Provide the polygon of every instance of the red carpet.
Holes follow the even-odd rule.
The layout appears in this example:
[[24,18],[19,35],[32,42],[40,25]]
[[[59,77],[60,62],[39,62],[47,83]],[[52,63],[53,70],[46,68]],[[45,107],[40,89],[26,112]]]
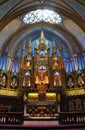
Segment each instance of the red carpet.
[[35,127],[42,127],[40,126],[45,127],[55,127],[59,125],[58,121],[25,121],[24,124],[24,126],[28,126],[32,127],[30,126]]
[[9,125],[11,124],[7,125],[0,125],[0,129],[3,130],[7,129],[6,130],[12,129],[13,130],[18,130],[18,129],[22,130],[27,129],[27,130],[31,129],[31,130],[35,129],[39,130],[37,129],[41,130],[39,129],[42,128],[45,130],[46,127],[46,129],[49,128],[49,130],[57,129],[58,130],[71,130],[69,129],[73,130],[77,129],[75,130],[85,130],[85,125],[84,124],[82,125],[83,124],[78,125],[80,124],[68,125],[59,125],[58,121],[24,121],[24,124],[22,125]]

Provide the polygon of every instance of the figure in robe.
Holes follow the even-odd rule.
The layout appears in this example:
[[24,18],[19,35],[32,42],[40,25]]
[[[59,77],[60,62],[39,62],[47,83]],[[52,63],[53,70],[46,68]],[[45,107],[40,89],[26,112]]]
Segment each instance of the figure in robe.
[[12,79],[11,86],[12,89],[16,89],[17,87],[17,80],[14,76]]
[[68,82],[68,88],[73,88],[73,82],[71,77],[69,77]]
[[78,86],[81,87],[84,85],[84,82],[81,75],[79,75],[78,78]]
[[62,84],[61,85],[61,80],[60,75],[56,75],[54,78],[54,86],[61,86]]
[[23,84],[23,86],[30,86],[30,77],[28,76],[26,77],[24,77]]
[[46,72],[40,71],[42,72],[38,72],[38,74],[37,74],[35,83],[38,84],[43,84],[41,83],[45,84],[48,84],[49,82],[48,76]]
[[31,63],[29,62],[32,62],[28,59],[25,59],[24,64],[24,69],[31,69]]
[[56,69],[57,68],[59,64],[57,60],[55,60],[53,64],[53,69]]
[[4,87],[5,89],[6,85],[6,76],[4,74],[2,77],[2,87]]

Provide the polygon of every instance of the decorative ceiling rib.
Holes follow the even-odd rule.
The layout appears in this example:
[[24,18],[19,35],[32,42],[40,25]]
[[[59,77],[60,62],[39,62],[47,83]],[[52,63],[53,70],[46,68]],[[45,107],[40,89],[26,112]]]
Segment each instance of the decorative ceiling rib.
[[75,0],[76,2],[85,7],[85,0]]
[[8,1],[10,0],[0,0],[0,5],[2,5]]

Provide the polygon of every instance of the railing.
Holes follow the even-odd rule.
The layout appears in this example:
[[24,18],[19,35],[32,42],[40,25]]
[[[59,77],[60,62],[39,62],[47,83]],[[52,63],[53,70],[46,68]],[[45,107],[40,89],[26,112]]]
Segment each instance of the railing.
[[65,124],[85,124],[85,112],[60,112],[59,115],[59,124],[62,124],[60,125]]
[[7,124],[12,125],[10,124],[15,124],[20,125],[18,124],[23,124],[24,119],[23,112],[0,112],[0,124]]

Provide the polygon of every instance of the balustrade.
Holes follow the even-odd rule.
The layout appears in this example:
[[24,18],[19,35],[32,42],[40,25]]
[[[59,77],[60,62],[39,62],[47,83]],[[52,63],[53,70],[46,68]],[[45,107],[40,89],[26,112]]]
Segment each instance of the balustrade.
[[59,115],[59,124],[62,124],[60,125],[65,124],[67,124],[65,125],[70,124],[85,124],[85,112],[60,112]]
[[9,124],[9,125],[13,124],[17,124],[18,125],[23,124],[24,119],[23,112],[0,112],[0,124]]

